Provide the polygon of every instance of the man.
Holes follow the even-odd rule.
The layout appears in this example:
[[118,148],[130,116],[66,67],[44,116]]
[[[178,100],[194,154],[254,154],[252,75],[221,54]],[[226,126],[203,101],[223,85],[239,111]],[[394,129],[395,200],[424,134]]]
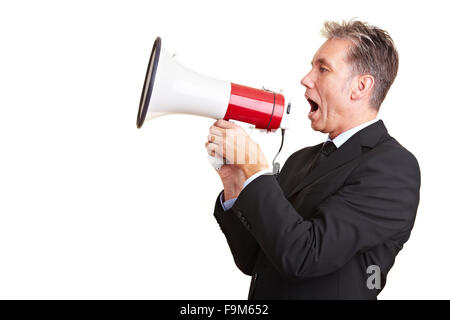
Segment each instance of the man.
[[[385,31],[362,22],[352,20],[341,24],[330,22],[325,23],[322,33],[328,38],[313,57],[311,70],[300,82],[306,89],[305,96],[311,107],[308,115],[312,129],[328,134],[327,142],[299,150],[289,157],[278,177],[267,173],[268,164],[261,152],[256,164],[226,164],[218,171],[224,187],[216,202],[214,215],[225,235],[237,266],[243,273],[253,276],[248,299],[376,299],[386,283],[386,277],[394,262],[396,256],[410,236],[414,223],[419,200],[420,176],[419,166],[414,156],[389,135],[382,121],[376,119],[379,108],[396,76],[398,68],[398,55],[392,39]],[[210,154],[217,153],[231,163],[230,155],[245,149],[245,145],[234,144],[235,152],[227,154],[222,151],[234,145],[228,137],[246,135],[238,126],[220,119],[211,127],[206,146]],[[256,144],[249,138],[246,144]]]

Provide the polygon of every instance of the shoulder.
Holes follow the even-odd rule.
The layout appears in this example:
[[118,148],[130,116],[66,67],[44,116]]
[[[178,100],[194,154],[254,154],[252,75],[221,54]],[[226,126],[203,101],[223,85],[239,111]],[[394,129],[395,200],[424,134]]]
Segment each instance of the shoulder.
[[418,160],[416,158],[410,151],[403,146],[394,138],[388,135],[383,141],[382,141],[372,150],[372,154],[374,158],[379,160],[384,159],[388,160],[394,164],[402,163],[413,166],[419,168]]
[[420,183],[420,169],[418,161],[412,153],[404,147],[394,138],[388,135],[386,135],[375,147],[364,153],[358,166],[354,172],[359,172],[363,171],[370,174],[376,174],[389,175],[393,177],[410,177]]

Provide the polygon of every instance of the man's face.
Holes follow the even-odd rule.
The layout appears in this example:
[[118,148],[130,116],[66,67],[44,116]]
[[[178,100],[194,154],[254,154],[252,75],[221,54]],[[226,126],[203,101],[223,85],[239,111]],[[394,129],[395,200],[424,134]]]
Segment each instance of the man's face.
[[332,39],[326,41],[319,49],[313,58],[311,71],[301,80],[301,84],[306,87],[305,96],[310,104],[311,108],[308,117],[311,122],[311,126],[314,130],[329,134],[332,139],[341,133],[349,129],[348,126],[351,121],[351,91],[352,69],[351,65],[346,61],[347,51],[352,44],[349,40]]

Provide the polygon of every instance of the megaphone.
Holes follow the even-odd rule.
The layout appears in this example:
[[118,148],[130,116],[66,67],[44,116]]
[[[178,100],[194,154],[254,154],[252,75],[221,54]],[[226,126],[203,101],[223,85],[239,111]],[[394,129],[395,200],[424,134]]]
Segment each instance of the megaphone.
[[145,121],[167,113],[181,113],[198,115],[218,119],[233,120],[250,124],[256,128],[270,131],[287,128],[288,124],[287,118],[290,111],[290,103],[286,103],[284,95],[265,89],[257,89],[213,78],[193,71],[185,67],[174,59],[162,46],[160,37],[157,37],[152,48],[141,96],[137,117],[137,128],[141,128]]

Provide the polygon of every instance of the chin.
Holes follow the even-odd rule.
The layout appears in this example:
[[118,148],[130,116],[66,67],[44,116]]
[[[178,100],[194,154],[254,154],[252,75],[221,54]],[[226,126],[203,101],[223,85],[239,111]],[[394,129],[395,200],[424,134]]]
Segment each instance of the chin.
[[317,124],[313,122],[311,122],[311,128],[315,131],[323,132],[323,128],[322,128]]

